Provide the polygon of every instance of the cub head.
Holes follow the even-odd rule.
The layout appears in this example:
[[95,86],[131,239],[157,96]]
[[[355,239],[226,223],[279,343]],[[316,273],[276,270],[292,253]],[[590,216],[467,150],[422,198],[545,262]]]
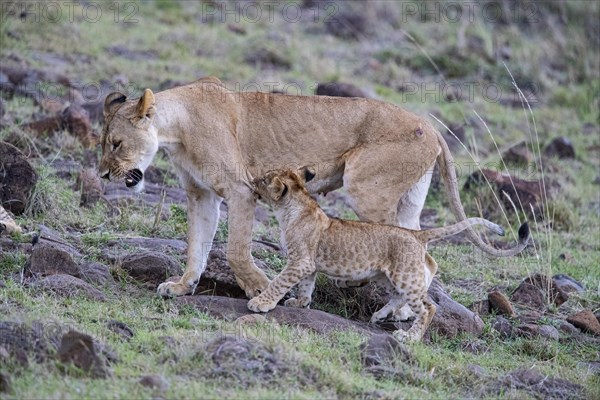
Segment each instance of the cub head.
[[152,124],[156,110],[154,95],[150,89],[146,89],[139,100],[128,100],[124,94],[117,92],[109,94],[105,100],[104,107],[105,124],[101,139],[102,153],[99,169],[100,176],[108,180],[124,181],[127,187],[140,191],[143,187],[144,172],[151,162],[158,149],[158,140],[156,130]]
[[284,203],[294,194],[300,192],[309,195],[304,184],[314,178],[315,174],[306,166],[295,171],[287,169],[279,170],[274,170],[267,172],[264,176],[257,178],[252,181],[252,185],[255,193],[259,198],[272,205],[280,205]]

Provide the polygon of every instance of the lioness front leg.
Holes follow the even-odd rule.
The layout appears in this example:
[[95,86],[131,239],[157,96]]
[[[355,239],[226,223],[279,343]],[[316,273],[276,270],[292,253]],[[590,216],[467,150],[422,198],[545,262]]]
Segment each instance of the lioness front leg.
[[286,267],[269,285],[265,291],[258,296],[251,299],[248,303],[248,307],[251,311],[258,312],[267,312],[275,308],[277,304],[290,289],[301,281],[308,275],[315,273],[315,267],[309,260],[303,260],[302,261],[289,263]]
[[211,190],[200,188],[192,184],[186,185],[188,210],[188,236],[187,267],[181,279],[177,282],[165,282],[160,284],[157,290],[160,295],[164,297],[180,296],[192,293],[195,289],[199,281],[201,275],[204,271],[207,259],[212,245],[212,241],[216,231],[219,215],[219,206],[222,200]]
[[237,192],[227,198],[228,209],[229,231],[227,256],[229,264],[233,271],[239,286],[245,291],[247,298],[253,298],[261,292],[266,289],[269,284],[269,280],[264,272],[255,265],[251,253],[251,244],[252,226],[254,217],[255,201],[252,193],[251,193],[244,188],[242,193]]

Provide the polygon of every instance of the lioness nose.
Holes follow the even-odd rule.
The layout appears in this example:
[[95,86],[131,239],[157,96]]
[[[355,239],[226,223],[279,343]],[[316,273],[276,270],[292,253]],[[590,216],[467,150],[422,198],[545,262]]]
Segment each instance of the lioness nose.
[[101,176],[104,180],[105,179],[109,180],[110,178],[110,171],[107,172],[107,173]]

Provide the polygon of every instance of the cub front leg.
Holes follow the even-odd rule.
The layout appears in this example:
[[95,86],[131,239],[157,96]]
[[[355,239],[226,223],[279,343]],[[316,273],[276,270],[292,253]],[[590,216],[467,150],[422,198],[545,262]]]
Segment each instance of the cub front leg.
[[248,309],[255,312],[267,312],[275,308],[277,304],[292,287],[297,284],[309,274],[313,274],[315,269],[311,262],[303,260],[299,262],[290,262],[286,267],[269,285],[265,291],[258,296],[251,299],[248,303]]
[[164,297],[171,297],[189,294],[194,291],[205,268],[208,256],[217,227],[219,215],[219,208],[221,200],[212,190],[204,189],[190,184],[186,186],[187,191],[188,217],[188,236],[187,267],[181,279],[177,282],[165,282],[160,284],[157,290],[160,295]]
[[285,301],[285,306],[290,307],[304,308],[309,306],[312,300],[312,294],[314,290],[316,277],[316,272],[299,281],[297,288],[297,298],[290,298]]

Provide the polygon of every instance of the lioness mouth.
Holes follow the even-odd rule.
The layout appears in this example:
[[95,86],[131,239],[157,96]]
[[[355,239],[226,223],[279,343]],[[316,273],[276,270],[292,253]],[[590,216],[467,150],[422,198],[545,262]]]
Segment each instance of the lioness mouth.
[[134,169],[127,172],[125,180],[125,183],[128,188],[136,186],[142,179],[143,177],[143,172],[138,169]]

